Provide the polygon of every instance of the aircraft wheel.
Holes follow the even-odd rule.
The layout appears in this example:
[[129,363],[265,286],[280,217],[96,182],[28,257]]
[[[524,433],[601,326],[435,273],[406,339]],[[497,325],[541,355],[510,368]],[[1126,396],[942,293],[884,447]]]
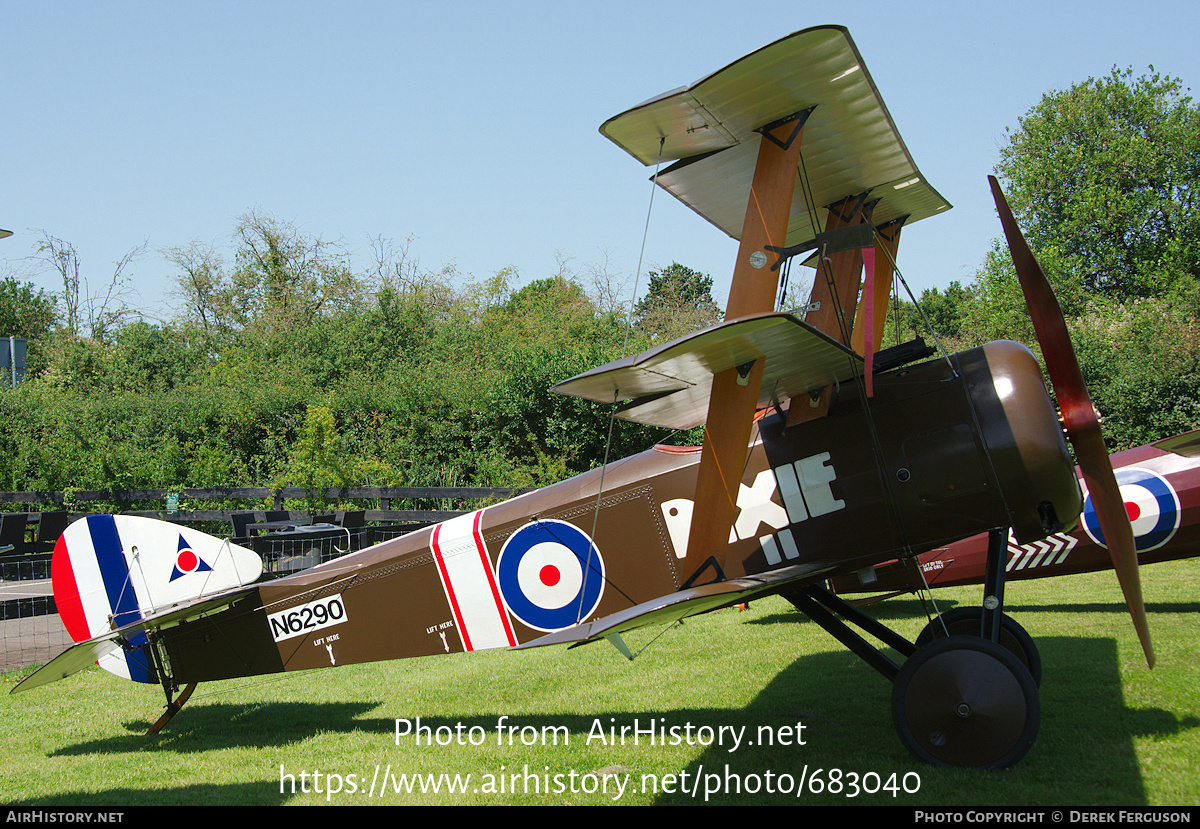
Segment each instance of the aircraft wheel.
[[1040,701],[1037,686],[1020,660],[1005,648],[978,636],[955,635],[934,640],[909,657],[896,677],[892,694],[893,720],[902,743],[918,758],[933,765],[1005,769],[1021,759],[1032,745],[1040,725]]
[[[982,607],[970,606],[954,608],[942,614],[928,623],[915,640],[917,648],[948,635],[980,636],[983,611]],[[1038,650],[1031,636],[1020,624],[1006,614],[1001,615],[1000,645],[1015,655],[1025,666],[1039,687],[1042,679],[1042,667]]]

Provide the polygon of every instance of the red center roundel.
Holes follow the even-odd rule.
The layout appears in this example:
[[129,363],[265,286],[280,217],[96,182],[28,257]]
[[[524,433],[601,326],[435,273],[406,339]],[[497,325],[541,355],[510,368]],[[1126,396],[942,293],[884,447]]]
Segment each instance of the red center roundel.
[[198,564],[198,558],[192,550],[185,548],[178,552],[176,565],[178,569],[184,572],[190,572],[194,571]]
[[592,614],[599,605],[605,583],[604,564],[599,551],[584,532],[570,523],[553,519],[532,521],[514,532],[503,545],[496,567],[497,583],[506,606],[516,619],[536,630],[551,632],[579,623]]
[[[1123,467],[1114,471],[1123,502],[1132,527],[1136,549],[1139,553],[1159,548],[1166,544],[1180,527],[1182,511],[1178,494],[1165,477],[1151,470],[1137,467]],[[1086,497],[1081,520],[1082,526],[1092,540],[1101,545],[1105,544],[1097,513],[1089,492]]]

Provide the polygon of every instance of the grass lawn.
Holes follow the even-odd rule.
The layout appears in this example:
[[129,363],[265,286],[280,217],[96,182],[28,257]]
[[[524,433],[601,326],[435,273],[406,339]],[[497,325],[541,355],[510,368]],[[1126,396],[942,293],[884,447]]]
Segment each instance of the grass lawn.
[[[888,805],[956,807],[1200,805],[1200,559],[1143,567],[1143,584],[1159,664],[1148,671],[1111,572],[1008,584],[1008,611],[1034,635],[1043,661],[1041,730],[1031,751],[1015,768],[1002,772],[931,768],[909,756],[892,730],[889,684],[779,598],[755,602],[747,612],[725,609],[665,632],[645,631],[628,643],[648,648],[631,664],[606,644],[515,653],[491,652],[368,665],[201,685],[184,709],[158,737],[143,734],[163,709],[160,689],[126,682],[94,669],[22,695],[0,694],[0,801],[25,807],[260,804],[693,804],[708,803]],[[910,597],[874,605],[872,613],[912,639],[926,621],[920,601]],[[960,588],[935,593],[940,608],[979,601],[979,588]],[[440,791],[406,790],[403,775],[419,775],[440,784]],[[456,775],[467,791],[448,791]],[[5,675],[6,692],[17,677]]]

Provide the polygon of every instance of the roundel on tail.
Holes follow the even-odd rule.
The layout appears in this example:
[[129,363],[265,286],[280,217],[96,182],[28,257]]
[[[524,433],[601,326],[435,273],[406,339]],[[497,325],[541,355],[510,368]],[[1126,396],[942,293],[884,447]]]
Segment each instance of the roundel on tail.
[[[1181,509],[1178,495],[1166,479],[1154,472],[1139,467],[1127,467],[1116,470],[1116,478],[1133,529],[1136,550],[1142,553],[1165,545],[1179,528],[1181,520]],[[1096,512],[1089,493],[1085,500],[1081,522],[1088,535],[1099,545],[1106,546]]]
[[168,581],[173,581],[185,575],[200,572],[210,572],[212,568],[192,547],[180,533],[175,563]]
[[496,567],[499,587],[506,606],[517,619],[533,629],[550,632],[574,625],[590,616],[600,602],[604,584],[604,563],[599,551],[583,531],[571,524],[556,520],[542,520],[525,525],[512,534],[503,545]]

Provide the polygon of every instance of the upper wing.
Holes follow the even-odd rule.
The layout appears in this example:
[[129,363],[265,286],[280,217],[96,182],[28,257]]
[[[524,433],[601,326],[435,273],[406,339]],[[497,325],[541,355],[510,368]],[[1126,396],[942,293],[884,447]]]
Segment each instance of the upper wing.
[[642,353],[598,367],[555,385],[554,392],[607,403],[629,401],[617,411],[617,417],[636,422],[684,430],[704,422],[707,412],[713,374],[766,357],[759,402],[759,408],[829,385],[857,377],[863,370],[863,357],[789,314],[775,313],[750,316],[719,324]]
[[599,130],[644,164],[680,160],[657,175],[658,184],[733,238],[740,238],[760,139],[757,128],[815,105],[804,126],[803,154],[808,190],[798,181],[785,246],[793,246],[811,239],[816,231],[825,228],[825,206],[864,191],[881,200],[871,219],[877,226],[905,216],[907,224],[949,209],[950,204],[926,182],[912,159],[846,28],[824,25],[796,32],[756,51],[685,88],[662,94],[606,121]]

